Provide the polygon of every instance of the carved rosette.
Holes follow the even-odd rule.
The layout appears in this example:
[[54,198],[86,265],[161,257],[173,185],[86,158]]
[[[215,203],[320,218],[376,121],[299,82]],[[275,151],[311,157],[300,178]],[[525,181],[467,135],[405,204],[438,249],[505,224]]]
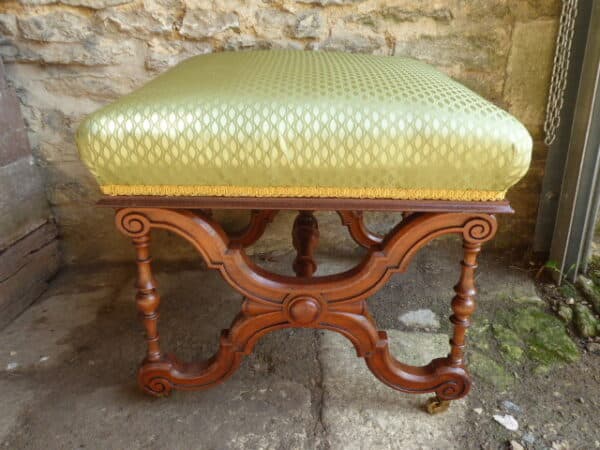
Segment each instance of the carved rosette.
[[326,305],[317,299],[310,296],[301,295],[293,298],[286,302],[284,306],[286,317],[290,324],[296,326],[303,326],[307,327],[316,324],[319,320],[323,313]]

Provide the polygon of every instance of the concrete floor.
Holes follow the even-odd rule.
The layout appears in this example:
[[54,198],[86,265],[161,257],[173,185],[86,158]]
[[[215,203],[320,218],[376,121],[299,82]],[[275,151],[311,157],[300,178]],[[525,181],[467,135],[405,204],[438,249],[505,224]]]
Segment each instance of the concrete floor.
[[[308,330],[287,330],[266,336],[229,382],[210,390],[199,392],[175,392],[167,399],[152,399],[139,391],[135,383],[136,366],[144,352],[143,334],[133,303],[133,266],[96,267],[63,271],[37,303],[0,333],[0,440],[6,448],[62,449],[69,448],[116,449],[154,448],[193,449],[395,449],[504,448],[508,438],[520,439],[520,433],[473,435],[472,413],[479,392],[476,388],[468,399],[454,402],[449,413],[429,417],[421,408],[426,396],[414,396],[396,392],[379,383],[356,356],[349,342],[334,333]],[[459,270],[460,247],[451,241],[423,250],[407,274],[396,276],[369,304],[381,327],[388,330],[396,357],[415,364],[446,354],[449,305]],[[205,358],[215,351],[220,330],[227,327],[239,307],[240,298],[216,274],[191,265],[161,266],[159,261],[156,266],[162,299],[160,330],[163,348],[185,359]],[[535,286],[523,270],[510,266],[493,254],[481,260],[481,312],[493,311],[492,299],[509,296],[535,295]],[[424,307],[432,309],[441,319],[441,329],[422,332],[402,325],[399,315]],[[353,263],[351,257],[344,255],[337,258],[321,258],[320,272],[334,272]],[[270,269],[287,270],[292,254],[283,254],[265,263]],[[484,413],[489,427],[500,427],[491,420],[495,404]]]

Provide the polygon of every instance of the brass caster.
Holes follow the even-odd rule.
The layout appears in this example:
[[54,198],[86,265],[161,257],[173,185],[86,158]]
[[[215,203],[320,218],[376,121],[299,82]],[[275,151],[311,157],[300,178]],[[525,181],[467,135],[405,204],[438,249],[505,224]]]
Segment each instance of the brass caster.
[[435,396],[429,398],[425,404],[425,408],[428,413],[432,415],[441,413],[447,411],[450,405],[450,401],[446,400],[442,400]]

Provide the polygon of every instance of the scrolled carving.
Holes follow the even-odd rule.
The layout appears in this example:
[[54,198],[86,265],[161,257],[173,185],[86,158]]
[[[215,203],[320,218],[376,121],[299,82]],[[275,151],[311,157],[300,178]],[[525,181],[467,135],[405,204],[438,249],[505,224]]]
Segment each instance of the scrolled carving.
[[153,376],[150,373],[140,375],[138,382],[145,392],[157,397],[162,397],[170,395],[173,385],[167,378],[159,376]]
[[438,397],[442,400],[453,400],[464,397],[470,389],[470,381],[464,376],[458,376],[445,382],[435,391]]
[[463,236],[465,240],[470,243],[483,243],[493,238],[497,230],[497,221],[493,215],[482,215],[471,219],[466,222],[463,228]]
[[354,241],[366,249],[379,245],[383,242],[383,238],[384,237],[370,231],[366,225],[364,219],[362,211],[351,211],[341,210],[337,212],[343,225],[347,227],[350,234]]
[[116,220],[117,227],[121,232],[130,237],[139,237],[148,234],[151,228],[150,220],[144,215],[137,212],[129,212],[125,210],[121,210],[117,212],[115,222]]

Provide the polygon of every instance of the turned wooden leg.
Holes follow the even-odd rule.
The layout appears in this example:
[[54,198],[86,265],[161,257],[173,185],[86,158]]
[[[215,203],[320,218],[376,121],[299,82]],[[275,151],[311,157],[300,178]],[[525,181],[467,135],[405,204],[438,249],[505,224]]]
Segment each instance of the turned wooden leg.
[[293,269],[298,277],[311,277],[317,269],[317,265],[314,259],[314,251],[318,243],[319,237],[318,222],[311,211],[300,211],[294,222],[292,234],[293,238],[293,245],[297,252],[293,265]]
[[481,248],[481,243],[475,243],[464,241],[463,246],[464,252],[461,274],[458,284],[454,288],[456,294],[452,301],[452,305],[453,315],[449,318],[454,325],[453,336],[451,340],[451,350],[449,358],[452,365],[461,367],[464,366],[464,351],[465,347],[467,330],[471,323],[470,318],[475,310],[475,298],[476,292],[474,276],[477,265],[476,260]]
[[137,284],[136,305],[141,314],[146,331],[147,352],[146,357],[144,362],[155,362],[160,361],[162,356],[159,344],[159,336],[157,328],[158,316],[159,318],[158,310],[160,298],[156,290],[156,283],[153,277],[151,269],[151,258],[149,249],[150,243],[150,234],[145,234],[132,239],[136,249],[136,259],[138,271]]
[[[475,298],[476,292],[474,276],[477,265],[476,260],[481,248],[481,243],[464,240],[463,243],[464,255],[461,264],[461,273],[458,284],[454,288],[456,294],[451,303],[453,314],[449,320],[454,324],[453,335],[450,341],[451,346],[451,350],[448,356],[448,365],[459,368],[464,368],[465,364],[464,355],[467,331],[471,323],[470,318],[475,310]],[[448,409],[450,402],[442,399],[437,395],[428,399],[425,406],[427,411],[431,414],[435,414],[443,412]]]

